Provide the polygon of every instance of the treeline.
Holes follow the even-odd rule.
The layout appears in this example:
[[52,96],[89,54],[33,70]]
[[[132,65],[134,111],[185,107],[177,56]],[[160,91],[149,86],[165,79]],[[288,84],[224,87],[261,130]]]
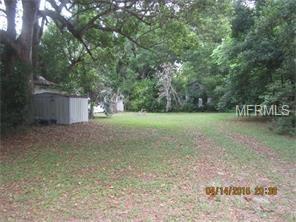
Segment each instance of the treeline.
[[[215,88],[223,82],[219,68],[212,56],[213,52],[231,32],[231,15],[233,8],[231,1],[222,1],[218,4],[214,1],[199,1],[182,8],[174,8],[172,13],[164,11],[160,17],[148,26],[142,23],[126,28],[135,42],[115,32],[96,32],[88,36],[89,42],[96,46],[92,50],[92,57],[88,54],[77,40],[67,32],[61,32],[54,24],[50,24],[43,37],[40,48],[40,63],[38,72],[51,81],[59,83],[61,88],[70,92],[88,95],[94,104],[98,103],[102,98],[102,93],[107,91],[111,94],[124,94],[126,110],[133,111],[145,110],[151,112],[190,111],[212,111],[217,110],[216,106],[218,98],[214,92]],[[202,99],[204,105],[198,103]]]
[[[231,1],[200,0],[202,1],[176,1],[143,5],[143,10],[139,9],[140,0],[134,7],[134,11],[129,11],[132,7],[118,4],[109,12],[109,5],[103,0],[102,5],[107,4],[105,8],[97,8],[97,3],[90,1],[84,4],[76,3],[67,10],[73,14],[64,20],[60,17],[52,17],[44,31],[33,60],[33,75],[41,75],[52,82],[59,83],[57,87],[74,94],[90,96],[92,107],[101,101],[104,96],[124,95],[125,106],[127,110],[134,111],[144,110],[154,112],[187,111],[235,111],[235,106],[244,104],[281,105],[288,105],[293,112],[288,117],[274,119],[279,132],[295,133],[295,22],[296,1],[292,0],[241,0]],[[15,68],[16,75],[8,81],[2,78],[1,87],[7,97],[1,97],[1,104],[10,105],[3,116],[16,125],[22,121],[16,118],[26,104],[26,89],[20,68]],[[149,12],[146,19],[141,13],[144,9]],[[18,90],[18,97],[8,97]],[[5,53],[7,45],[1,46],[0,50]],[[100,16],[94,16],[102,9]],[[2,67],[6,60],[1,60]],[[8,98],[5,103],[3,98]]]
[[217,105],[217,110],[225,110],[230,109],[236,104],[240,105],[245,104],[251,104],[274,105],[278,106],[287,105],[291,111],[288,117],[275,118],[276,127],[278,132],[288,132],[295,135],[296,116],[295,118],[295,95],[296,65],[295,61],[296,51],[296,43],[295,38],[296,30],[295,21],[296,1],[290,0],[272,1],[263,0],[257,1],[251,6],[241,1],[236,2],[234,6],[234,16],[231,23],[231,34],[214,50],[212,55],[216,63],[219,67],[224,82],[215,89],[219,98]]

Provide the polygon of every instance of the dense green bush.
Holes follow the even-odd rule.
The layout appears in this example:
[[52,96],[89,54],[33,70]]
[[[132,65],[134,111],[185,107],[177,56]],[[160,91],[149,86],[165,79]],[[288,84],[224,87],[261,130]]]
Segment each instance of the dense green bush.
[[155,87],[156,87],[155,80],[146,79],[140,81],[136,83],[131,91],[131,93],[126,105],[126,109],[130,111],[139,111],[143,109],[144,110],[151,112],[158,112],[164,110],[164,105],[160,100],[159,102],[157,98],[158,96],[157,91]]
[[3,70],[2,63],[0,67],[1,75],[0,85],[1,89],[1,133],[4,134],[8,131],[17,127],[25,123],[30,121],[30,111],[31,97],[28,92],[28,88],[26,84],[26,80],[29,72],[32,71],[28,67],[20,63],[15,66],[13,76],[6,76]]
[[275,132],[279,133],[280,134],[287,134],[292,136],[296,136],[296,129],[295,131],[296,123],[296,116],[292,114],[293,115],[291,115],[287,117],[283,117],[277,118],[274,120],[274,124]]

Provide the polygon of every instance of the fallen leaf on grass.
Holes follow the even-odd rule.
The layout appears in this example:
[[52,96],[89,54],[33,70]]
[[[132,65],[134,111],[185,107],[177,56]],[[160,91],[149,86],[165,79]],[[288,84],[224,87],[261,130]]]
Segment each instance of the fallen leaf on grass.
[[265,208],[262,206],[260,206],[260,209],[264,212],[268,212],[266,213],[274,212],[272,211],[274,210]]
[[253,200],[252,199],[251,197],[244,196],[244,199],[249,202]]

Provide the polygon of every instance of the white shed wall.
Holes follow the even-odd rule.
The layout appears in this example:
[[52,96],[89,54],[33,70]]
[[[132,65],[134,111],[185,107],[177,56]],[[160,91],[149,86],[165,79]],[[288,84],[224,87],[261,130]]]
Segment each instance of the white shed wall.
[[50,114],[49,97],[48,95],[38,95],[33,97],[33,105],[34,117],[35,119],[39,119],[50,120]]
[[69,122],[70,124],[80,122],[87,122],[88,120],[88,99],[86,98],[81,98],[71,97],[69,101],[69,118],[70,116]]
[[37,94],[33,96],[33,105],[34,117],[35,119],[46,120],[50,121],[51,120],[56,120],[58,124],[69,124],[69,97],[66,97],[59,95],[47,93],[42,93],[44,94]]
[[33,95],[33,111],[34,119],[39,120],[45,120],[47,121],[56,120],[56,123],[61,124],[70,124],[80,122],[88,122],[88,99],[79,97],[70,97],[56,94],[46,93],[38,94]]
[[56,96],[55,99],[54,107],[51,107],[54,109],[53,113],[55,113],[55,119],[56,119],[58,124],[70,124],[69,111],[69,97],[60,96]]
[[121,100],[121,99],[117,101],[116,106],[117,112],[123,112],[124,111],[124,107],[123,100]]

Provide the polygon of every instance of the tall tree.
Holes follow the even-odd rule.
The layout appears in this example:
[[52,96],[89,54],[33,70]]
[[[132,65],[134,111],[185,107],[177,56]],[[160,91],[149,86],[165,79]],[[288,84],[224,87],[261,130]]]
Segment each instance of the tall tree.
[[172,107],[172,100],[174,99],[177,103],[181,103],[178,95],[172,84],[173,78],[177,70],[176,66],[170,63],[165,63],[160,66],[162,70],[157,72],[158,83],[157,84],[159,88],[159,99],[165,98],[166,102],[165,112],[166,111],[167,112],[171,111]]
[[[40,0],[4,0],[5,7],[1,7],[1,11],[6,18],[7,24],[6,30],[0,30],[0,44],[5,47],[1,52],[1,80],[1,84],[5,82],[5,78],[13,78],[17,63],[20,62],[29,68],[25,76],[26,94],[28,98],[32,93],[32,89],[33,71],[31,71],[32,66],[37,65],[38,53],[38,48],[43,29],[44,22],[50,19],[54,22],[61,31],[66,31],[78,40],[83,45],[86,52],[95,60],[96,59],[91,52],[99,43],[87,41],[97,32],[108,32],[123,36],[136,45],[141,45],[140,41],[134,35],[138,28],[139,23],[150,25],[156,20],[160,13],[169,15],[174,14],[172,9],[174,1],[169,1],[123,0],[114,1],[110,0],[91,0],[83,1],[61,0],[48,0],[44,1],[45,6],[43,10],[40,7]],[[16,28],[17,5],[20,5],[22,10],[22,27],[18,36]],[[9,97],[4,97],[2,93],[1,101],[4,112],[8,112],[6,104]],[[23,109],[28,108],[30,99],[28,99]],[[6,90],[4,86],[1,90]]]

